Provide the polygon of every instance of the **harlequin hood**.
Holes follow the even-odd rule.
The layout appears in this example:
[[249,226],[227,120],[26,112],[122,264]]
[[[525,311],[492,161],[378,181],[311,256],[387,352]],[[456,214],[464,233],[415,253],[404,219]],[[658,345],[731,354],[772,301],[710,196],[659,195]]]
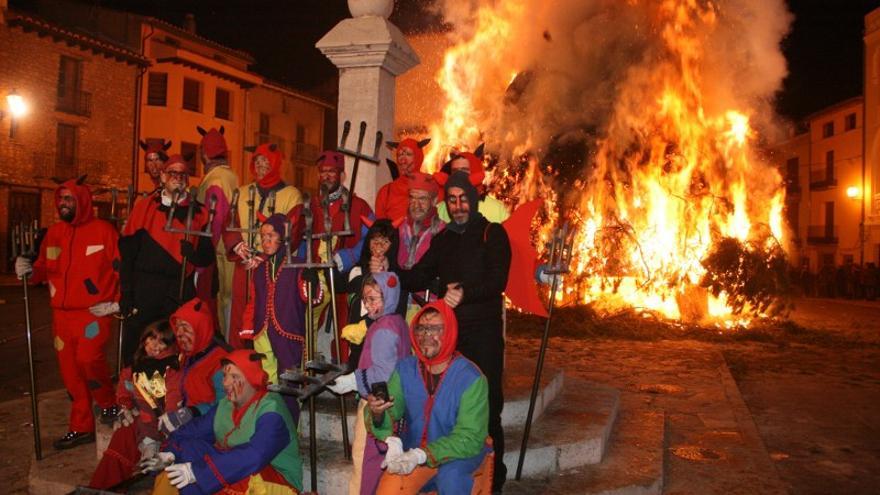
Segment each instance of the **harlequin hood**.
[[194,334],[194,341],[192,350],[188,353],[184,352],[182,346],[178,345],[185,355],[193,355],[203,351],[209,346],[213,339],[213,317],[209,305],[205,303],[199,298],[195,298],[186,303],[182,306],[170,317],[170,321],[172,328],[176,328],[178,321],[183,321],[189,324],[193,328]]
[[263,370],[261,362],[265,356],[252,350],[246,349],[240,349],[227,354],[221,361],[221,365],[232,364],[241,370],[245,377],[252,386],[258,390],[265,390],[268,383],[268,374]]
[[250,171],[253,177],[257,177],[255,166],[255,161],[258,156],[262,155],[268,159],[270,166],[270,171],[261,179],[257,181],[260,186],[267,189],[273,187],[281,181],[281,168],[283,156],[275,143],[265,143],[258,146],[254,152],[250,164]]
[[[425,305],[413,318],[410,325],[410,332],[411,340],[415,355],[420,361],[429,366],[442,363],[448,359],[454,354],[457,342],[458,332],[458,326],[456,317],[452,309],[441,299]],[[417,339],[415,335],[415,329],[423,313],[432,308],[438,310],[444,325],[444,330],[442,336],[440,352],[434,357],[429,359],[424,356],[419,348]]]
[[208,159],[213,159],[226,156],[228,149],[224,136],[225,130],[222,125],[219,129],[213,128],[207,131],[200,127],[197,127],[197,131],[203,136],[200,144],[200,148]]
[[383,316],[394,313],[398,305],[401,287],[400,281],[396,274],[392,272],[379,272],[371,274],[378,284],[383,298]]
[[70,179],[59,186],[55,192],[55,199],[56,209],[59,202],[60,191],[65,188],[70,190],[75,199],[76,205],[76,210],[74,219],[69,223],[74,226],[82,224],[90,220],[94,217],[91,194],[90,188],[86,185],[82,184],[76,179]]

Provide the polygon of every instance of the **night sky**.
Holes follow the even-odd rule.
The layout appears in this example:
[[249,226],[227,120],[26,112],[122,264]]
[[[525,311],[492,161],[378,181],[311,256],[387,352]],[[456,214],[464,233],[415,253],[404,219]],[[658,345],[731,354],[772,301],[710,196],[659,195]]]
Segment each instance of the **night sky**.
[[[315,42],[341,19],[348,16],[346,0],[233,0],[218,2],[199,0],[81,0],[90,3],[155,16],[179,24],[188,12],[195,13],[199,34],[229,46],[249,51],[257,60],[255,70],[271,78],[299,88],[324,94],[334,85],[335,68],[314,46]],[[786,117],[798,119],[834,103],[860,94],[862,85],[862,40],[864,15],[880,5],[880,0],[786,0],[796,19],[783,43],[783,49],[789,64],[789,74],[777,99],[777,110]],[[398,0],[391,20],[406,32],[429,29],[439,21],[426,13],[424,6],[428,0]]]

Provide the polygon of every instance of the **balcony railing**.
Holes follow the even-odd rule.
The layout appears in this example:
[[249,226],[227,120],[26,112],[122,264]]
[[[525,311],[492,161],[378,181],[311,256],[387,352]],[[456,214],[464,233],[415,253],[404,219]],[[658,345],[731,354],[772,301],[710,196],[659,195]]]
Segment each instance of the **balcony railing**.
[[837,185],[837,181],[832,171],[822,168],[824,169],[812,170],[810,173],[810,189],[813,190],[833,187]]
[[[55,153],[33,153],[31,172],[34,179],[45,179],[53,177],[61,179],[69,179],[85,174],[89,176],[89,182],[93,182],[102,178],[106,175],[114,175],[107,160],[94,159],[86,157],[75,157],[71,160],[60,160]],[[130,164],[126,164],[121,175],[126,178],[130,168]]]
[[80,91],[74,91],[70,90],[63,96],[59,95],[56,104],[56,110],[67,113],[87,117],[91,115],[91,93]]
[[838,227],[833,225],[817,225],[819,226],[810,225],[808,228],[807,242],[810,244],[838,244]]

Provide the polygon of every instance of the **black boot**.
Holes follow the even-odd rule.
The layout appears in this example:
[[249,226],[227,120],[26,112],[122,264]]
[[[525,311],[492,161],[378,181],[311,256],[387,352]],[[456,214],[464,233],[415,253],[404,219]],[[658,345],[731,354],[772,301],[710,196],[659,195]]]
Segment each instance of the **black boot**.
[[71,431],[53,443],[54,448],[58,450],[63,450],[73,448],[77,446],[95,442],[95,432],[77,432]]
[[120,412],[120,407],[115,404],[111,406],[106,408],[101,408],[99,420],[102,423],[106,425],[112,425],[117,418]]

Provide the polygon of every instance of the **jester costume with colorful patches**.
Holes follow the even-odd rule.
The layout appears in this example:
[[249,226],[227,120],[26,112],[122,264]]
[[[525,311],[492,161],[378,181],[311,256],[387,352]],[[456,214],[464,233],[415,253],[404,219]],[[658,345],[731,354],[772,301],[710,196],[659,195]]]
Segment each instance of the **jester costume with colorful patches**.
[[[488,450],[486,444],[489,409],[487,380],[475,364],[455,351],[458,332],[455,314],[442,300],[426,305],[416,316],[411,326],[410,336],[415,354],[399,362],[388,383],[389,396],[395,398],[393,405],[382,417],[381,424],[376,424],[369,410],[364,411],[363,419],[367,427],[376,438],[383,440],[394,434],[401,439],[404,451],[415,448],[423,449],[427,457],[425,483],[417,493],[437,490],[441,494],[470,494],[473,483],[472,473],[479,467]],[[444,326],[440,351],[431,359],[421,353],[413,331],[421,315],[430,308],[438,310]],[[451,360],[445,370],[438,375],[430,373],[430,366],[442,363]],[[384,478],[402,477],[385,472],[377,493],[386,493],[388,481]],[[422,474],[420,467],[408,476]]]
[[[289,369],[298,369],[302,361],[304,345],[305,308],[303,295],[304,283],[302,279],[302,269],[283,266],[285,262],[286,246],[283,241],[278,251],[263,262],[255,269],[251,280],[249,300],[244,312],[241,339],[253,340],[254,350],[267,356],[261,363],[271,383],[277,383],[279,374]],[[283,238],[284,233],[285,215],[274,214],[265,221]],[[291,395],[284,397],[294,421],[298,421],[300,410],[298,401]],[[293,262],[303,262],[302,258],[293,258]]]
[[102,409],[114,405],[114,395],[104,351],[114,320],[112,316],[94,317],[88,309],[95,304],[118,300],[119,280],[118,273],[119,253],[117,248],[118,234],[110,223],[94,218],[90,189],[70,179],[54,192],[57,205],[61,189],[68,189],[75,198],[76,206],[75,216],[70,222],[60,221],[50,227],[40,247],[39,257],[35,263],[30,281],[34,283],[48,282],[52,310],[54,344],[63,381],[73,402],[69,420],[69,431],[93,432],[95,428],[92,406],[93,399]]
[[290,495],[299,493],[302,488],[302,463],[299,452],[296,427],[280,395],[266,390],[267,376],[258,362],[250,361],[249,357],[254,351],[238,350],[229,354],[225,360],[239,368],[257,391],[251,400],[237,408],[229,399],[224,397],[219,404],[173,433],[169,438],[167,450],[174,454],[176,463],[190,462],[196,482],[179,491],[184,495],[223,494],[245,494]]
[[[212,238],[216,254],[215,264],[199,268],[197,292],[198,296],[213,306],[217,314],[217,320],[224,337],[228,334],[228,328],[232,287],[232,281],[235,264],[227,259],[226,252],[230,246],[225,245],[223,234],[230,209],[233,192],[239,187],[239,178],[227,163],[228,148],[224,136],[225,131],[222,125],[219,129],[211,128],[208,132],[197,126],[198,132],[203,136],[200,146],[205,163],[206,172],[199,186],[198,199],[202,204],[210,206],[212,201],[216,201],[214,218],[211,226]],[[215,272],[218,285],[215,285]]]
[[[275,212],[285,215],[302,202],[302,195],[296,187],[286,184],[281,178],[282,155],[275,145],[266,143],[259,146],[255,149],[250,166],[251,175],[256,177],[255,162],[258,156],[267,157],[271,170],[261,179],[239,188],[238,216],[233,220],[235,227],[247,226],[249,214],[247,202],[253,189],[255,222],[259,225]],[[240,340],[239,331],[243,329],[242,315],[245,308],[245,297],[247,278],[246,271],[240,263],[235,263],[232,287],[229,342],[234,348],[242,348],[243,344]],[[233,261],[242,261],[232,250],[241,242],[246,241],[248,235],[233,231],[226,231],[224,235],[224,244],[227,248],[227,257]],[[270,211],[269,195],[275,193],[274,211]],[[258,249],[258,244],[250,248]]]

